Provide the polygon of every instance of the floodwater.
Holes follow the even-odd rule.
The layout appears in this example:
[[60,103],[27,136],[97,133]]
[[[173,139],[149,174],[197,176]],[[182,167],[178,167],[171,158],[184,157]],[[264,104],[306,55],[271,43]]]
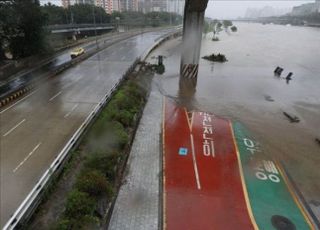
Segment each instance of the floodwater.
[[[266,153],[272,157],[282,161],[309,204],[312,204],[315,213],[320,219],[320,146],[314,139],[320,137],[320,28],[314,28],[246,23],[235,23],[238,28],[238,32],[234,33],[221,32],[218,43],[211,41],[212,35],[209,34],[203,38],[201,56],[213,53],[224,53],[229,62],[223,63],[214,63],[201,59],[196,90],[191,98],[181,98],[179,91],[179,75],[181,44],[181,38],[170,41],[152,54],[154,56],[161,54],[165,56],[164,63],[167,71],[156,79],[156,84],[161,93],[177,100],[194,109],[211,112],[217,115],[241,122],[255,135],[255,139],[259,140]],[[292,123],[284,116],[283,111],[300,118],[300,123]],[[278,66],[284,68],[281,78],[275,77],[273,71]],[[292,80],[288,82],[284,79],[289,72],[293,73]],[[157,59],[151,59],[154,63]]]

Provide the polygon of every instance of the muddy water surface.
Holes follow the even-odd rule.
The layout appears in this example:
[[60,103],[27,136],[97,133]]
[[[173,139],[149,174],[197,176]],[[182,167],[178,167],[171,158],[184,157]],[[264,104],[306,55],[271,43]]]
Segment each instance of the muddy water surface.
[[[158,88],[163,94],[173,98],[191,108],[212,112],[217,115],[240,121],[254,134],[269,155],[283,161],[289,172],[306,198],[308,202],[320,201],[320,145],[316,143],[315,138],[320,138],[320,28],[314,28],[240,23],[236,23],[238,29],[237,33],[229,33],[222,32],[219,36],[221,41],[215,42],[211,41],[212,35],[209,34],[203,38],[201,56],[219,52],[226,55],[228,62],[224,63],[211,63],[205,60],[201,59],[196,91],[191,98],[179,98],[179,74],[181,46],[181,38],[169,42],[154,52],[152,56],[162,54],[167,57],[163,60],[166,67],[166,74],[156,77],[156,83]],[[300,123],[292,123],[284,116],[283,112],[299,117]],[[277,65],[284,68],[281,78],[274,76],[273,72]],[[289,72],[293,72],[293,80],[286,82],[284,78]],[[153,63],[157,59],[150,59]]]

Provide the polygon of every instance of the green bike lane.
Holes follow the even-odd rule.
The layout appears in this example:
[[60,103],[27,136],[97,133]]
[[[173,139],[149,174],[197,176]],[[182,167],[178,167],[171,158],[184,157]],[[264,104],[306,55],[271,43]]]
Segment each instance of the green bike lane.
[[259,143],[254,139],[252,134],[239,122],[232,122],[232,127],[239,157],[239,162],[241,166],[243,174],[244,186],[247,191],[250,205],[254,218],[259,229],[275,229],[279,230],[286,229],[316,229],[310,217],[293,190],[280,164],[273,160],[267,157]]

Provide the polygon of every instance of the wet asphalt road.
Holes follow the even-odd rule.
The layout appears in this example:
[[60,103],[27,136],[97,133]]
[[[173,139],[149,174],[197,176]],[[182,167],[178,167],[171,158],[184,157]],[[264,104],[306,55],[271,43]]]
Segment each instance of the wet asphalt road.
[[[0,98],[5,98],[6,96],[24,86],[33,80],[47,76],[49,72],[51,72],[71,61],[70,52],[75,48],[69,48],[59,53],[54,57],[38,66],[18,75],[11,79],[11,78],[7,80],[2,82],[0,80]],[[122,39],[135,35],[142,32],[142,30],[132,30],[134,31],[129,31],[122,33],[110,33],[103,36],[98,37],[97,41],[94,40],[87,43],[78,45],[78,47],[83,47],[86,53],[93,51],[97,48],[97,46],[101,48],[103,46],[108,45]]]
[[88,59],[43,83],[38,89],[19,101],[5,108],[0,111],[1,127],[0,133],[1,155],[1,225],[2,227],[30,191],[70,138],[101,99],[121,77],[134,60],[150,47],[156,39],[169,31],[161,31],[142,34],[118,43],[102,51]]
[[[273,158],[283,161],[289,172],[308,202],[313,205],[320,220],[320,147],[315,138],[320,136],[320,64],[320,28],[314,28],[256,24],[236,23],[239,32],[227,34],[223,32],[219,35],[220,41],[212,43],[210,35],[203,39],[202,44],[201,56],[219,52],[226,55],[228,62],[224,63],[214,63],[201,59],[199,69],[198,82],[195,94],[190,98],[182,98],[179,93],[179,74],[181,46],[181,38],[169,42],[151,54],[152,57],[161,54],[165,56],[164,62],[166,69],[164,75],[155,78],[158,88],[162,94],[170,97],[192,109],[211,112],[217,115],[241,122],[254,134],[268,154]],[[282,78],[275,77],[273,72],[277,65],[285,68],[282,77],[293,71],[293,80],[288,83]],[[287,112],[300,118],[300,123],[291,123],[282,113]],[[156,59],[148,59],[152,62],[156,62]],[[265,100],[272,97],[273,101]]]

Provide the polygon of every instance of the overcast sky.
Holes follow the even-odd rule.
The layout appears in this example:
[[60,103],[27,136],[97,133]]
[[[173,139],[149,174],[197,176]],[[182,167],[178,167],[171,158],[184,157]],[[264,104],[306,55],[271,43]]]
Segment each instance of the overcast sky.
[[[206,11],[206,16],[213,18],[235,18],[244,16],[247,8],[261,8],[265,6],[271,6],[275,8],[291,8],[294,6],[300,5],[306,3],[314,2],[316,0],[272,0],[268,1],[260,0],[251,0],[247,1],[241,0],[209,0],[208,7]],[[41,0],[42,4],[49,2],[49,1],[54,4],[61,5],[61,0]]]
[[271,6],[275,8],[291,8],[294,6],[300,5],[306,3],[314,2],[314,0],[288,0],[284,1],[274,0],[270,1],[254,0],[249,1],[237,0],[232,1],[230,0],[209,0],[208,7],[206,11],[206,16],[213,18],[235,18],[244,16],[247,8],[261,8],[265,6]]

